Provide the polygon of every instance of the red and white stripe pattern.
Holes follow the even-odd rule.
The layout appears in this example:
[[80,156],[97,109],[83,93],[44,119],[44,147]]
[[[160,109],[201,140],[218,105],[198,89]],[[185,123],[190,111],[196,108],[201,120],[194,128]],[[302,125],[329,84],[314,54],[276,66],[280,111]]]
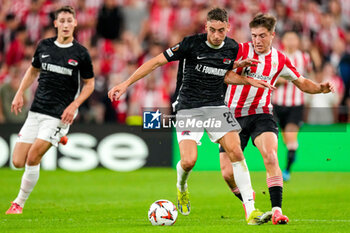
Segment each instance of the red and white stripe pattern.
[[282,176],[271,176],[273,177],[268,177],[266,180],[268,188],[272,187],[277,186],[283,187],[283,180]]
[[[282,75],[287,77],[291,80],[295,80],[300,77],[300,75],[290,61],[285,55],[274,48],[272,48],[268,54],[259,54],[255,52],[251,42],[248,42],[239,44],[239,50],[236,61],[248,58],[253,58],[258,60],[261,62],[255,67],[251,67],[239,68],[234,71],[242,76],[246,76],[251,78],[264,80],[273,85],[276,83],[278,77]],[[236,117],[240,117],[250,115],[266,113],[268,114],[272,114],[271,94],[271,90],[260,88],[256,88],[249,85],[228,85],[228,87],[225,98],[228,107],[232,109]]]
[[[290,82],[286,82],[286,83],[279,86],[273,93],[273,98],[272,102],[277,105],[289,107],[294,106],[299,106],[304,104],[304,96],[303,92],[298,89],[294,84]],[[304,53],[299,50],[292,54],[287,54],[287,55],[291,62],[301,74],[305,75],[312,69],[310,57],[307,53]]]

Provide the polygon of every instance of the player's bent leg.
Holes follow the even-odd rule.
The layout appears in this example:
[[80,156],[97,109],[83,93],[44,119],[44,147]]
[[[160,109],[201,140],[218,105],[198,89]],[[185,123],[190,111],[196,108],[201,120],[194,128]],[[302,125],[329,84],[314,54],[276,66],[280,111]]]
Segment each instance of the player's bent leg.
[[13,165],[17,168],[23,168],[25,165],[28,153],[32,144],[33,143],[16,142],[13,153],[12,160]]
[[[255,209],[254,202],[254,193],[251,184],[250,176],[247,165],[244,158],[243,153],[240,146],[240,139],[238,133],[232,130],[219,140],[219,142],[226,152],[228,159],[222,160],[221,162],[231,164],[231,170],[233,173],[234,181],[238,188],[242,196],[243,202],[245,208],[247,224],[251,225],[256,225],[261,224],[258,215],[259,217],[263,213]],[[222,164],[222,166],[228,170],[229,165]],[[224,175],[228,178],[230,177],[229,173]]]
[[47,141],[40,139],[36,139],[30,148],[28,152],[27,160],[22,178],[20,190],[16,199],[12,203],[11,208],[5,213],[9,214],[13,214],[17,212],[15,211],[20,209],[17,213],[21,213],[27,199],[34,188],[39,178],[40,168],[40,162],[42,157],[47,151],[51,147],[51,143]]
[[197,142],[194,140],[185,139],[180,141],[179,146],[181,159],[177,165],[177,203],[179,212],[184,215],[190,215],[191,207],[189,197],[189,193],[187,184],[187,180],[190,173],[196,162],[197,158]]
[[[288,222],[288,217],[282,214],[282,210],[281,208],[282,204],[283,182],[282,175],[281,171],[279,167],[277,155],[277,135],[272,132],[265,132],[255,138],[254,142],[259,150],[263,157],[267,173],[267,179],[266,179],[269,190],[272,209],[272,213],[268,212],[261,217],[261,221],[266,222],[272,219],[274,224],[284,224]],[[275,212],[277,217],[278,221],[274,221]]]

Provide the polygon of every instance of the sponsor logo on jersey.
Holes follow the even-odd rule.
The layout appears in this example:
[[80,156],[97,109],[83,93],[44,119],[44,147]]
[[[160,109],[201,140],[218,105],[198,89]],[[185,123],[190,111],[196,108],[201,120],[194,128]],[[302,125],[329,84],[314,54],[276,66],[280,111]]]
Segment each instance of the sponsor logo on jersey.
[[253,73],[251,71],[250,67],[246,67],[243,72],[243,75],[249,77],[256,79],[267,81],[269,81],[273,78],[269,76],[265,76],[261,74]]
[[225,64],[231,64],[231,59],[225,58],[223,60],[224,65]]
[[160,129],[161,125],[161,114],[158,109],[156,112],[152,111],[144,111],[143,114],[143,128],[146,129]]
[[204,56],[200,57],[202,56],[197,56],[197,60],[201,60],[207,58]]
[[48,63],[42,63],[42,70],[48,71],[61,74],[66,75],[72,76],[73,69],[71,69],[56,65]]
[[219,76],[223,76],[225,75],[227,71],[226,69],[222,69],[213,67],[206,66],[201,64],[197,64],[195,68],[197,71],[207,74]]
[[179,44],[175,45],[175,46],[170,49],[175,52],[176,51],[178,50],[180,45]]
[[50,56],[49,54],[42,54],[42,58],[46,58]]
[[69,59],[68,61],[68,65],[69,64],[73,66],[77,66],[78,64],[78,62],[77,61],[73,59]]

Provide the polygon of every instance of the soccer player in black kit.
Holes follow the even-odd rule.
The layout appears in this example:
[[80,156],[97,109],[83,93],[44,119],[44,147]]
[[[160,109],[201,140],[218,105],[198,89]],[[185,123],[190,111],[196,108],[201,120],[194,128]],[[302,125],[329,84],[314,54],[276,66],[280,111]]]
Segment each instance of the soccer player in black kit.
[[[57,30],[57,37],[42,40],[37,47],[31,65],[26,72],[12,103],[12,111],[16,114],[21,111],[23,104],[23,93],[34,81],[39,74],[38,85],[27,119],[19,133],[17,142],[14,149],[12,161],[15,167],[20,168],[25,167],[19,192],[17,197],[12,203],[6,214],[21,214],[25,203],[37,182],[39,177],[40,166],[40,162],[42,158],[52,145],[57,147],[60,138],[66,135],[77,113],[79,106],[90,96],[94,89],[94,75],[91,60],[87,49],[74,40],[73,33],[77,23],[75,12],[73,8],[69,6],[64,6],[56,11],[54,25]],[[82,78],[84,85],[80,93],[80,76]]]
[[179,144],[181,159],[177,165],[178,210],[184,215],[188,215],[190,211],[189,193],[187,186],[187,179],[197,159],[197,144],[199,143],[205,129],[213,142],[218,143],[229,151],[231,161],[237,185],[241,191],[247,213],[246,218],[248,224],[253,225],[260,224],[259,216],[263,213],[255,209],[253,193],[249,173],[240,145],[240,140],[238,134],[241,128],[224,103],[224,82],[232,84],[248,84],[264,88],[272,88],[265,81],[254,82],[250,79],[243,78],[238,75],[231,79],[224,80],[226,72],[237,66],[243,66],[252,65],[256,60],[246,60],[239,64],[234,63],[238,50],[238,44],[232,39],[226,37],[229,27],[227,14],[225,10],[216,7],[207,14],[206,33],[185,37],[183,41],[148,61],[140,67],[125,81],[111,89],[108,94],[110,100],[119,99],[122,94],[126,92],[127,87],[144,77],[157,68],[171,61],[180,60],[177,79],[177,99],[173,105],[177,113],[177,122],[189,120],[193,122],[203,122],[213,119],[219,120],[219,127],[192,127],[186,124],[177,126],[177,135]]

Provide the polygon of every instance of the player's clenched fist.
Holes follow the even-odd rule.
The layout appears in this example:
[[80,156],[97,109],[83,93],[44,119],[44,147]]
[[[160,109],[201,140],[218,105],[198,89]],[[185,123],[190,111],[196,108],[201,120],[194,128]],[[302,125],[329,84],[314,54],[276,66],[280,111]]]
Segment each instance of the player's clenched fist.
[[327,83],[322,83],[320,84],[321,88],[321,92],[324,93],[335,92],[335,88],[334,84],[330,82],[325,82]]

